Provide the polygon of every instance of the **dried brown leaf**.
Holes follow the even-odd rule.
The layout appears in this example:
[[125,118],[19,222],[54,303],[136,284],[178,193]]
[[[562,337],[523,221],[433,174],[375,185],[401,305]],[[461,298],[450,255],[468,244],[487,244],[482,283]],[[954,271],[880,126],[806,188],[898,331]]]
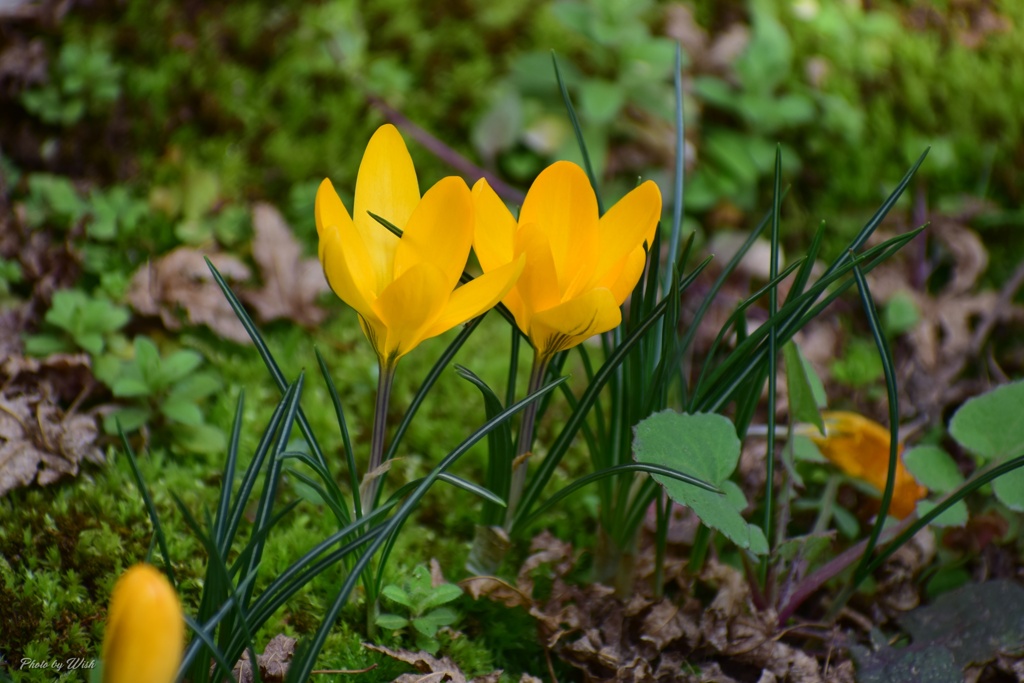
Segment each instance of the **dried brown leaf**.
[[[285,680],[296,646],[296,639],[280,634],[269,641],[263,653],[257,655],[257,664],[260,674],[260,679],[268,683],[281,683]],[[251,662],[248,651],[244,651],[240,659],[236,664],[233,671],[237,683],[252,683],[255,679]]]
[[[211,274],[204,260],[204,252],[187,247],[180,247],[141,268],[133,275],[127,299],[132,308],[145,315],[159,316],[167,330],[179,330],[182,325],[178,311],[184,311],[190,324],[206,325],[217,334],[226,339],[240,343],[249,343],[249,338]],[[242,282],[250,277],[250,269],[235,257],[225,254],[207,254],[208,258],[228,282]]]
[[330,290],[318,259],[303,257],[302,248],[278,210],[269,204],[257,203],[253,208],[254,238],[252,244],[253,257],[259,268],[263,284],[263,288],[243,292],[242,297],[255,311],[262,321],[287,318],[307,327],[318,325],[326,316],[326,312],[314,303],[320,295]]
[[103,463],[103,455],[95,443],[100,434],[94,417],[80,414],[67,415],[43,393],[36,392],[30,393],[15,392],[0,394],[0,497],[13,489],[36,483],[46,485],[54,482],[66,475],[77,475],[82,460]]
[[449,657],[437,658],[424,651],[415,652],[399,649],[393,649],[364,642],[364,647],[371,650],[382,653],[394,659],[410,664],[419,671],[420,675],[410,674],[405,674],[395,679],[394,683],[418,683],[439,682],[447,679],[452,683],[467,683],[467,679],[459,667]]

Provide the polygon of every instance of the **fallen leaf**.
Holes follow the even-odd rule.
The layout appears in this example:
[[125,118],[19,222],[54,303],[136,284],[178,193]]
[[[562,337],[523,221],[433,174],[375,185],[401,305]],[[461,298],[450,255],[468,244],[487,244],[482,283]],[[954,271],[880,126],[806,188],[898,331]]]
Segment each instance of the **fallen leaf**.
[[393,683],[435,683],[445,680],[455,683],[468,683],[464,674],[458,666],[447,656],[439,659],[424,651],[415,652],[364,643],[365,648],[382,653],[396,660],[410,664],[420,672],[420,674],[405,674],[395,679]]
[[[281,683],[285,680],[296,646],[296,639],[280,634],[269,641],[263,653],[257,655],[257,665],[259,669],[260,680],[269,683]],[[255,679],[252,664],[247,649],[236,664],[232,673],[238,683],[253,683]]]
[[[250,339],[235,315],[204,261],[204,252],[187,247],[179,247],[159,259],[141,267],[133,276],[129,289],[128,302],[137,311],[145,315],[159,316],[167,330],[179,330],[182,326],[178,310],[183,310],[192,325],[206,325],[217,334],[226,339],[240,343],[248,343]],[[208,258],[228,282],[246,281],[250,276],[250,269],[235,257],[225,254],[208,254]]]
[[13,489],[33,484],[48,485],[67,475],[76,475],[83,459],[98,464],[103,462],[103,456],[96,443],[99,433],[95,418],[84,414],[66,414],[46,396],[40,393],[26,393],[0,394],[0,497]]
[[318,325],[326,318],[326,311],[315,304],[316,299],[323,293],[330,291],[319,260],[315,258],[303,258],[301,246],[278,210],[267,203],[257,203],[253,208],[253,222],[254,238],[252,244],[253,258],[259,268],[263,285],[261,289],[244,291],[241,296],[255,311],[261,320],[289,319],[307,327]]

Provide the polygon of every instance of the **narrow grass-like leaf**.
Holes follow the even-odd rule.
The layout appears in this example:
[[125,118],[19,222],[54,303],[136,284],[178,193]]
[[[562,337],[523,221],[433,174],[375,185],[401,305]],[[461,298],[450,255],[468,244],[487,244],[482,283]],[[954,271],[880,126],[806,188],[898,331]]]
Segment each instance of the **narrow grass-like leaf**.
[[226,535],[230,512],[231,496],[234,486],[234,481],[241,434],[245,393],[243,388],[239,394],[224,469],[222,475],[221,489],[213,535],[222,554],[228,552],[232,539]]
[[[204,258],[215,280],[227,299],[232,309],[250,337],[273,380],[282,394],[287,390],[288,384],[284,375],[254,323],[223,277],[208,258]],[[300,407],[298,414],[298,420],[303,436],[309,445],[315,457],[326,467],[327,461],[307,419]]]
[[[777,389],[778,329],[773,326],[769,331],[767,369],[768,393],[767,399],[768,405],[767,422],[768,426],[765,468],[764,515],[762,529],[770,550],[773,545],[773,528],[775,509],[774,480],[775,466],[775,432]],[[776,146],[773,191],[773,200],[770,243],[770,279],[775,280],[778,274],[780,220],[781,206],[781,145]],[[774,284],[769,291],[769,320],[778,314],[778,287]],[[767,569],[767,557],[761,566]],[[742,433],[746,433],[746,425],[741,427]]]
[[[682,78],[681,53],[681,46],[677,41],[675,53],[673,81],[674,85],[675,109],[675,124],[674,128],[676,136],[673,193],[673,215],[668,250],[668,264],[673,264],[678,257],[678,253],[681,235],[684,199],[685,157],[685,129]],[[666,268],[662,290],[666,292],[671,292],[672,269]]]
[[[485,479],[485,486],[492,491],[498,502],[484,503],[480,524],[488,526],[501,524],[505,515],[505,509],[511,485],[511,475],[513,467],[514,451],[513,437],[510,425],[507,421],[488,434],[488,458]],[[485,382],[465,367],[456,365],[457,374],[471,383],[480,391],[484,399],[486,417],[489,419],[502,412],[503,406],[497,396]]]
[[173,570],[171,557],[169,552],[165,533],[159,519],[153,499],[146,486],[138,466],[135,454],[125,433],[118,423],[118,432],[128,458],[135,482],[143,499],[152,523],[158,544],[164,557],[166,572],[173,588],[177,585]]
[[392,534],[398,531],[419,503],[423,496],[439,475],[465,454],[473,445],[485,437],[489,432],[534,401],[538,400],[566,379],[561,378],[546,385],[517,403],[507,408],[500,414],[489,420],[452,451],[430,472],[385,525],[381,533],[375,535],[370,545],[355,563],[340,589],[334,601],[328,609],[321,624],[302,657],[294,659],[286,680],[290,682],[305,682],[311,674],[318,656],[343,606],[348,599],[360,575],[369,565],[371,559]]
[[[319,368],[327,386],[341,434],[346,461],[355,515],[358,518],[362,516],[361,503],[360,497],[357,493],[359,489],[359,476],[343,406],[333,378],[319,349],[314,347]],[[342,506],[345,511],[345,518],[342,523],[349,523],[347,506]],[[343,499],[339,488],[337,494],[339,499]],[[331,483],[335,483],[333,477],[328,477]]]
[[599,216],[604,214],[603,204],[599,184],[591,162],[578,118],[566,85],[562,77],[555,54],[552,51],[552,61],[556,78],[565,107],[576,137],[583,161],[585,169],[595,194],[597,202]]
[[504,508],[508,505],[505,500],[495,493],[482,486],[475,484],[457,476],[446,472],[440,474],[438,479],[471,493],[500,508]]
[[866,317],[881,360],[887,393],[890,424],[890,449],[886,484],[882,495],[879,512],[862,559],[854,575],[854,582],[858,583],[864,579],[873,553],[888,515],[895,487],[896,474],[900,448],[898,431],[899,427],[899,398],[896,384],[897,380],[890,348],[883,332],[869,287],[863,274],[859,267],[854,267],[854,273]]

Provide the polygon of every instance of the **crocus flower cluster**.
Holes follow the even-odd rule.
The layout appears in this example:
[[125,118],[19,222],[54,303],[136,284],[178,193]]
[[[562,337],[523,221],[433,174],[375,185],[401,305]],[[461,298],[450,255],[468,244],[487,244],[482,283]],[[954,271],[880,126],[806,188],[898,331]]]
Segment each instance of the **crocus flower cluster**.
[[[585,173],[575,164],[559,161],[541,173],[530,188],[517,221],[485,181],[479,181],[471,192],[460,178],[443,178],[421,197],[412,160],[397,129],[385,124],[371,137],[358,172],[351,217],[328,179],[322,182],[316,198],[316,221],[319,237],[319,254],[328,282],[339,297],[358,312],[362,328],[386,368],[421,342],[481,314],[501,300],[513,313],[520,329],[527,335],[541,359],[619,325],[620,306],[639,280],[661,211],[661,197],[656,184],[647,180],[599,218],[596,198]],[[484,274],[457,288],[471,245],[475,249]],[[401,239],[369,215],[373,213],[403,231]]]

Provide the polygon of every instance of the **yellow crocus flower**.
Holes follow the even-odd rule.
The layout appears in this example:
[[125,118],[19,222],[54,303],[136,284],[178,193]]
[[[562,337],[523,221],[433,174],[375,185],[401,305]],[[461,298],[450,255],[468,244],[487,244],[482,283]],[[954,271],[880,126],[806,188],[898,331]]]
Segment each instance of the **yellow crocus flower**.
[[[334,292],[358,313],[362,329],[379,356],[383,369],[392,368],[399,358],[421,343],[487,311],[507,294],[523,267],[522,260],[510,260],[503,266],[457,288],[473,242],[474,216],[471,193],[462,178],[446,177],[421,196],[414,166],[402,137],[393,125],[381,125],[368,143],[358,171],[351,217],[329,180],[322,181],[316,197],[315,216],[319,239],[319,256],[327,279]],[[369,213],[379,216],[404,232],[400,238],[378,223]]]
[[662,210],[661,194],[656,184],[649,180],[636,187],[599,218],[596,197],[585,172],[575,163],[562,161],[552,164],[538,176],[527,193],[517,221],[485,180],[478,181],[473,189],[477,226],[473,244],[484,273],[497,272],[525,254],[526,262],[522,275],[502,301],[513,314],[520,329],[528,336],[540,359],[549,359],[552,354],[575,346],[591,336],[613,329],[621,322],[620,306],[638,282],[646,263],[646,245],[651,245]]
[[[884,490],[887,478],[890,453],[890,433],[887,428],[857,413],[842,411],[824,411],[822,415],[827,433],[823,437],[814,426],[801,431],[815,443],[823,455],[845,473],[866,482],[880,492]],[[889,513],[901,520],[915,511],[917,501],[927,495],[927,489],[919,484],[905,467],[901,455],[897,462],[894,490]],[[902,443],[897,451],[902,454]]]
[[102,649],[103,683],[136,683],[143,680],[149,683],[170,683],[175,680],[183,655],[185,631],[184,617],[178,596],[164,575],[149,564],[138,564],[127,570],[116,582],[112,595]]

